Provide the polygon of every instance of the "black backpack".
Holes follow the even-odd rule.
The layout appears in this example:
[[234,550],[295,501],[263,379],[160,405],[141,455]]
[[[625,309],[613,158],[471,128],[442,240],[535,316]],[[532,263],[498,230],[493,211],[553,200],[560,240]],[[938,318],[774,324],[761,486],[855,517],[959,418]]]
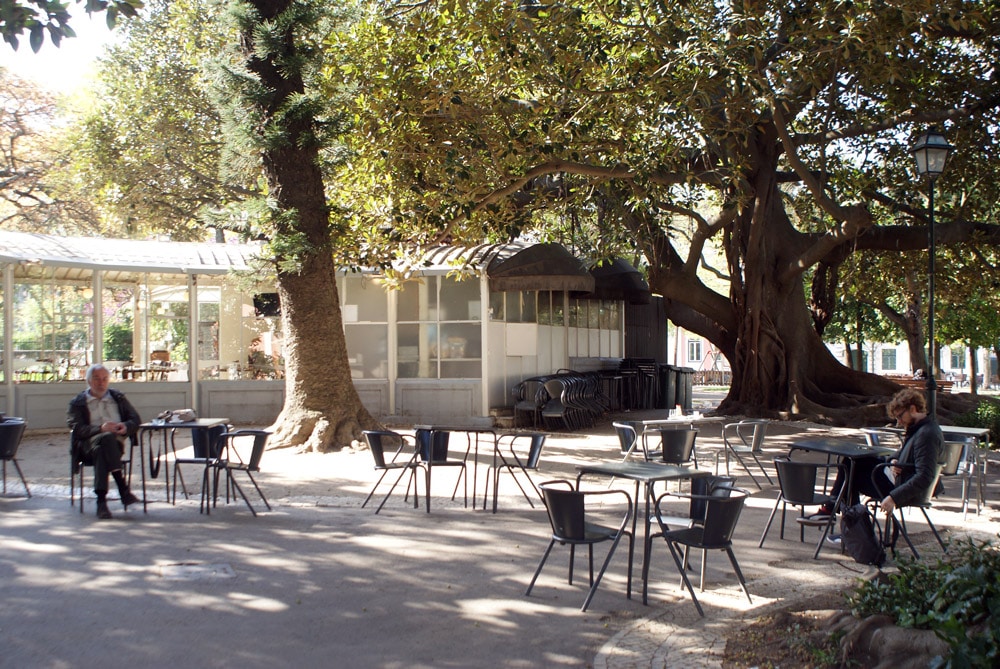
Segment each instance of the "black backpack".
[[872,565],[881,567],[885,560],[886,556],[881,537],[881,532],[874,520],[872,512],[863,504],[857,504],[847,508],[842,514],[841,527],[842,544],[844,551],[860,564]]

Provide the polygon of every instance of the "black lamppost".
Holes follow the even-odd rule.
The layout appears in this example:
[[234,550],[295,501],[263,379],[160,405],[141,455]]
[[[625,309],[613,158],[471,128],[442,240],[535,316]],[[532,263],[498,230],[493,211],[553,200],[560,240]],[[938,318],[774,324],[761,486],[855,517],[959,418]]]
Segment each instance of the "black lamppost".
[[935,356],[936,350],[934,328],[935,306],[935,258],[936,252],[934,222],[934,187],[936,179],[943,173],[947,160],[954,147],[947,142],[944,136],[933,127],[920,136],[911,150],[916,162],[917,173],[922,177],[926,177],[929,185],[928,208],[928,227],[929,249],[928,272],[928,365],[927,382],[928,412],[931,417],[936,416],[936,383]]

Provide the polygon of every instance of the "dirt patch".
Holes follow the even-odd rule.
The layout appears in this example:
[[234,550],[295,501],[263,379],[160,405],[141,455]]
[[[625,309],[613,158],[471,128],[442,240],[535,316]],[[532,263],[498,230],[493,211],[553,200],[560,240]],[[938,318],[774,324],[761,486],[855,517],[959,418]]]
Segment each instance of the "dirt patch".
[[841,593],[830,592],[816,596],[762,616],[735,630],[728,636],[722,663],[723,669],[742,669],[748,667],[757,667],[761,669],[813,669],[817,667],[835,666],[839,653],[839,638],[831,637],[826,623],[835,612],[846,609],[845,598]]

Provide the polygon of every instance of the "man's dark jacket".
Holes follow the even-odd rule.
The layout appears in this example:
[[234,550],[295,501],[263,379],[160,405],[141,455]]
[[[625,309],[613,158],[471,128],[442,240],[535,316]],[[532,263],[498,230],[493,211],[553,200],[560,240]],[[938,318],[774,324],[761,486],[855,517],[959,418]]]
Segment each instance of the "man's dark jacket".
[[[71,452],[75,459],[78,455],[80,447],[94,436],[100,433],[100,427],[90,425],[90,413],[87,404],[87,390],[80,393],[70,401],[67,414],[67,423],[71,430]],[[108,389],[108,393],[117,404],[121,420],[127,427],[128,437],[135,443],[138,428],[141,423],[141,419],[137,411],[123,393],[114,389]]]
[[897,506],[905,506],[919,503],[929,497],[928,492],[935,482],[935,477],[943,461],[944,453],[943,435],[940,427],[934,419],[928,417],[911,426],[907,431],[905,441],[897,457],[898,464],[903,468],[903,472],[897,481],[897,485],[890,493]]

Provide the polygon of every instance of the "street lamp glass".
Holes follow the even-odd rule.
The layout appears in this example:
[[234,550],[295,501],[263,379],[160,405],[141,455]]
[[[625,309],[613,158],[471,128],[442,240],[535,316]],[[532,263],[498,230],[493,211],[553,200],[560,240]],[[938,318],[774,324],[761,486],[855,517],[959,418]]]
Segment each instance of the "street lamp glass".
[[932,128],[920,136],[911,150],[916,162],[918,175],[936,178],[943,173],[947,160],[954,147],[948,143],[944,136]]

